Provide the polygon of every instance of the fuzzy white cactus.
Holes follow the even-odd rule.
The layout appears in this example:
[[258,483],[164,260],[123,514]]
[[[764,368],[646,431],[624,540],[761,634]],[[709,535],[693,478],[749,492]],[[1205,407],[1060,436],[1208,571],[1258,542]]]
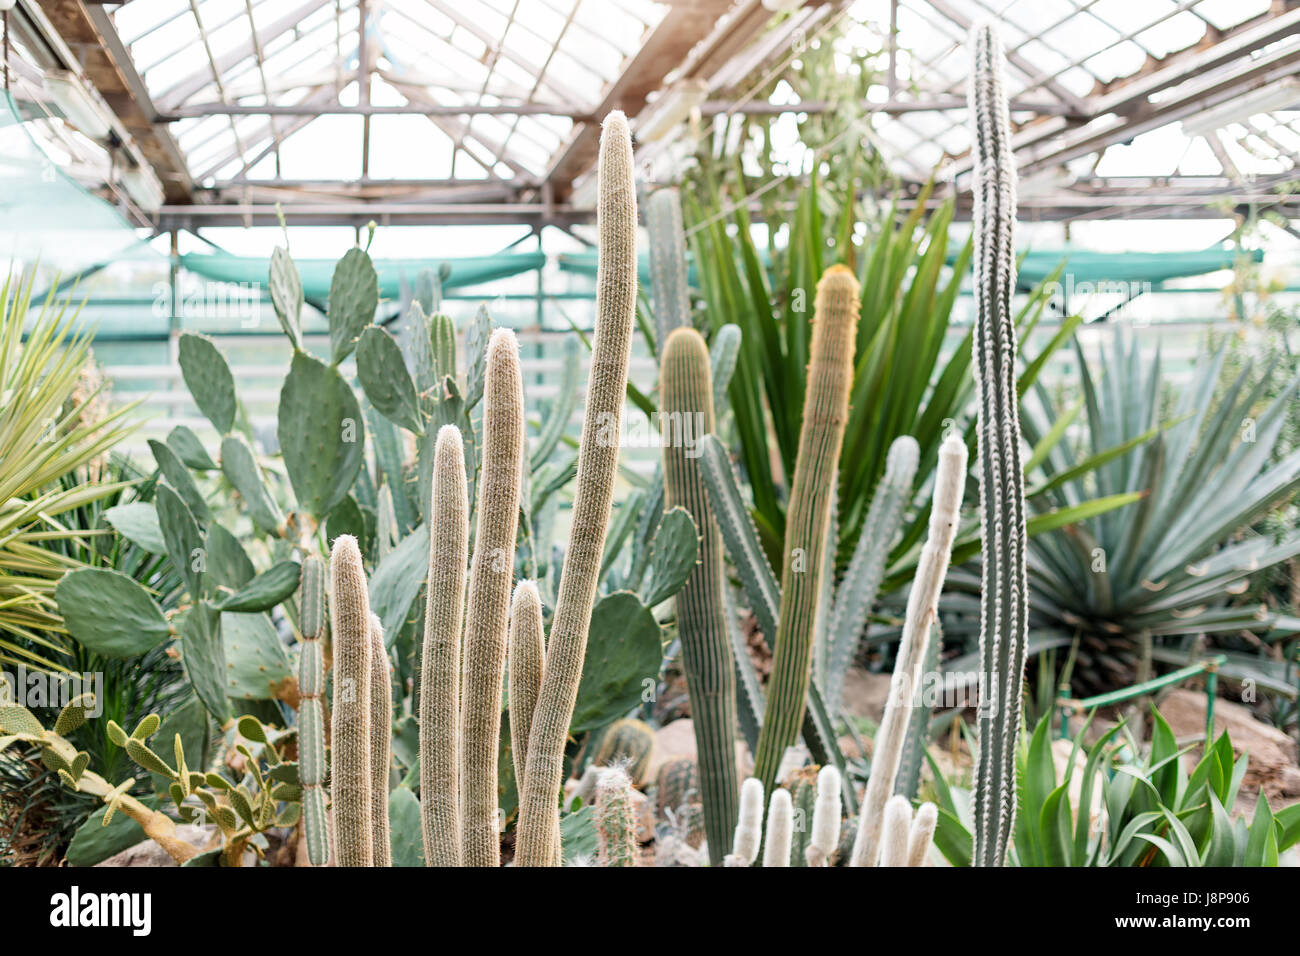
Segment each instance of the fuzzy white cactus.
[[761,782],[753,776],[745,780],[741,786],[739,815],[733,839],[733,850],[724,860],[724,866],[733,867],[746,867],[752,865],[757,856],[762,836],[763,808],[764,790]]
[[816,792],[809,842],[804,854],[809,866],[827,866],[838,844],[841,826],[842,801],[841,792],[841,777],[837,767],[828,765],[820,770],[817,777]]
[[782,787],[773,791],[769,804],[763,858],[763,867],[790,867],[791,848],[793,829],[793,805],[790,792]]
[[908,840],[907,867],[921,867],[925,865],[932,842],[937,823],[938,811],[935,804],[928,802],[918,808],[912,822]]
[[907,866],[912,813],[909,800],[903,795],[894,795],[886,804],[883,816],[880,865],[886,867],[900,867]]

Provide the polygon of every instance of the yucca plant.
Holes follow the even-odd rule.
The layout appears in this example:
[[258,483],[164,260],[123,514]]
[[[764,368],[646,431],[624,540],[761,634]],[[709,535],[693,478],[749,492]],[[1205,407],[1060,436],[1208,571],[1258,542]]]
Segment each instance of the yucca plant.
[[[1252,820],[1231,816],[1249,756],[1236,756],[1226,731],[1209,746],[1189,774],[1182,760],[1193,746],[1179,747],[1170,726],[1153,710],[1153,737],[1140,758],[1130,756],[1139,748],[1125,734],[1125,724],[1111,726],[1089,746],[1085,746],[1086,723],[1072,742],[1064,774],[1059,777],[1053,754],[1051,715],[1040,721],[1028,742],[1022,737],[1017,760],[1021,812],[1017,814],[1009,863],[1024,866],[1277,866],[1279,854],[1300,841],[1300,803],[1274,813],[1261,793]],[[972,851],[968,793],[949,786],[932,762],[939,813],[935,843],[954,866],[969,865]]]
[[[1202,359],[1188,383],[1171,398],[1158,349],[1146,358],[1136,338],[1118,326],[1103,343],[1099,364],[1092,363],[1077,343],[1081,395],[1062,408],[1041,384],[1034,387],[1037,402],[1027,402],[1022,428],[1035,450],[1026,472],[1040,471],[1026,492],[1034,510],[1069,508],[1095,495],[1139,494],[1138,503],[1084,520],[1030,541],[1031,627],[1079,638],[1073,681],[1083,690],[1096,691],[1131,682],[1143,655],[1138,649],[1150,639],[1152,658],[1184,662],[1188,651],[1178,644],[1202,634],[1269,633],[1275,638],[1300,630],[1300,621],[1277,613],[1260,603],[1234,603],[1253,574],[1300,554],[1300,531],[1292,529],[1276,538],[1255,533],[1251,526],[1300,489],[1300,449],[1278,449],[1279,436],[1300,380],[1287,380],[1273,398],[1261,402],[1272,376],[1266,374],[1250,384],[1244,374],[1234,377],[1213,402],[1227,350],[1223,347]],[[1222,668],[1226,676],[1262,677],[1258,659],[1244,655]],[[954,585],[973,591],[979,579],[965,572],[953,576]],[[1085,427],[1079,440],[1060,440],[1081,417]]]
[[61,520],[67,513],[122,489],[124,482],[60,481],[79,472],[98,460],[134,427],[127,418],[131,405],[95,417],[81,414],[99,396],[99,390],[79,391],[81,373],[90,357],[91,331],[69,300],[56,301],[52,293],[38,308],[31,307],[32,279],[9,275],[0,291],[0,661],[58,671],[68,647],[54,598],[54,587],[65,571],[79,566],[81,562],[53,545],[82,537],[88,532]]

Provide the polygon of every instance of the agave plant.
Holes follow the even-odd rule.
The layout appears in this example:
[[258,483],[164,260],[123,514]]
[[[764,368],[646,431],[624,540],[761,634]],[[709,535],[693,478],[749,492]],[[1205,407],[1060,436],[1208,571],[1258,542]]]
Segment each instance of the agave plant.
[[[1205,633],[1272,632],[1275,637],[1300,630],[1300,620],[1277,614],[1264,605],[1235,603],[1233,597],[1245,591],[1252,574],[1300,554],[1300,531],[1293,529],[1275,538],[1254,532],[1251,526],[1300,489],[1300,449],[1277,449],[1279,436],[1300,380],[1286,381],[1273,398],[1260,402],[1271,377],[1264,374],[1251,386],[1243,373],[1232,380],[1213,402],[1227,349],[1222,347],[1199,362],[1192,378],[1164,412],[1167,388],[1159,350],[1146,359],[1136,339],[1118,326],[1103,345],[1103,376],[1077,343],[1081,397],[1065,408],[1056,408],[1054,424],[1045,417],[1055,405],[1042,385],[1036,385],[1037,405],[1029,402],[1023,428],[1035,450],[1031,460],[1045,478],[1027,490],[1032,506],[1065,508],[1096,494],[1140,493],[1141,501],[1030,540],[1031,609],[1034,627],[1079,637],[1074,679],[1086,691],[1130,681],[1139,660],[1138,646],[1151,639],[1155,659],[1181,660],[1187,654],[1176,643]],[[1059,441],[1082,414],[1086,429],[1080,442]],[[1249,661],[1230,661],[1223,674],[1260,677],[1257,665],[1248,673],[1239,666]],[[978,579],[962,573],[952,579],[956,585],[978,586]],[[1126,453],[1109,455],[1097,466],[1101,448]],[[1093,469],[1079,464],[1088,455]]]
[[133,405],[96,415],[84,414],[100,396],[100,388],[82,389],[82,372],[90,358],[91,333],[73,305],[50,296],[36,309],[31,308],[32,279],[9,276],[0,290],[0,661],[57,671],[68,648],[54,598],[54,587],[65,571],[80,566],[80,561],[55,545],[85,536],[84,530],[60,520],[68,513],[124,488],[124,482],[60,481],[70,475],[84,477],[87,466],[100,462],[107,451],[134,427],[126,418]]

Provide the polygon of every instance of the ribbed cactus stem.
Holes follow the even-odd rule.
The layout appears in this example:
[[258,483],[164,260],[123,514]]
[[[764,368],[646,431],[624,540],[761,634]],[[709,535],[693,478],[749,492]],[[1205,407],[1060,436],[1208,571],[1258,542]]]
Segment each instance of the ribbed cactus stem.
[[732,841],[732,851],[724,859],[724,867],[747,867],[752,865],[757,857],[762,836],[764,790],[761,781],[753,777],[749,777],[742,783],[737,822]]
[[908,840],[907,867],[924,867],[932,843],[937,824],[938,812],[937,807],[934,803],[926,802],[918,808],[912,822]]
[[637,865],[637,817],[631,780],[621,768],[601,768],[596,785],[595,810],[595,823],[598,839],[598,862],[602,867],[628,867]]
[[793,805],[790,792],[783,788],[778,788],[772,794],[768,810],[766,832],[763,851],[763,867],[789,867],[793,829]]
[[1015,758],[1021,719],[1021,696],[1027,637],[1026,523],[1018,405],[1015,319],[1012,306],[1016,267],[1013,235],[1016,217],[1015,160],[1011,149],[1007,97],[1003,85],[1003,52],[994,26],[988,23],[972,30],[973,63],[969,111],[974,125],[973,220],[976,317],[973,364],[979,395],[977,440],[981,522],[983,540],[980,643],[982,695],[978,716],[979,748],[974,797],[975,837],[974,866],[1000,866],[1004,862],[1016,810]]
[[324,699],[325,673],[323,661],[323,641],[326,611],[326,570],[324,561],[318,554],[308,554],[301,564],[299,595],[299,621],[302,638],[299,666],[299,689],[300,695],[298,736],[299,758],[299,778],[303,791],[303,834],[307,844],[308,858],[312,866],[322,866],[329,862],[329,832],[324,787],[326,772],[326,757],[324,733]]
[[526,771],[527,749],[533,714],[543,681],[545,661],[543,610],[536,582],[522,580],[515,588],[511,606],[509,646],[509,703],[512,755],[516,781],[522,780]]
[[459,784],[461,735],[460,720],[461,647],[469,542],[469,507],[462,435],[456,426],[446,425],[437,432],[432,479],[429,566],[421,666],[421,692],[419,704],[420,796],[425,859],[428,866],[460,866],[463,859]]
[[964,442],[954,433],[943,442],[939,452],[927,539],[918,560],[917,570],[908,599],[905,623],[882,720],[875,738],[870,776],[863,801],[858,832],[855,838],[851,866],[875,866],[886,802],[893,793],[914,695],[920,690],[926,646],[937,615],[937,604],[943,587],[959,519],[967,467],[967,451]]
[[899,794],[890,798],[884,808],[880,866],[886,867],[902,867],[907,865],[912,812],[909,800]]
[[669,335],[661,354],[661,413],[675,435],[663,435],[664,508],[686,507],[699,531],[699,563],[675,598],[677,622],[697,747],[706,833],[712,865],[721,864],[728,835],[734,830],[738,809],[739,789],[735,750],[736,706],[735,665],[728,634],[724,603],[725,570],[720,533],[710,510],[699,462],[698,440],[714,431],[713,391],[708,349],[701,335],[692,328],[678,328]]
[[563,773],[563,753],[580,681],[617,474],[622,414],[636,304],[637,259],[636,254],[637,214],[631,136],[625,116],[616,110],[605,119],[600,148],[598,213],[599,247],[595,329],[569,538],[546,659],[545,680],[532,721],[525,778],[520,791],[520,815],[517,831],[516,865],[525,866],[560,865],[558,802]]
[[377,615],[370,614],[370,639],[372,652],[370,674],[370,740],[371,786],[370,792],[373,862],[376,867],[390,867],[392,863],[388,809],[389,777],[391,762],[392,691],[389,661],[384,642],[382,624]]
[[333,625],[333,655],[335,670],[331,733],[331,792],[339,866],[349,867],[374,865],[370,793],[372,786],[370,766],[370,678],[372,651],[367,583],[356,539],[349,534],[336,537],[330,559],[330,614]]
[[525,434],[525,420],[518,343],[512,330],[499,328],[492,333],[487,350],[484,397],[482,457],[478,488],[477,526],[470,575],[465,635],[464,698],[462,705],[462,793],[464,865],[472,866],[499,866],[498,773],[502,689],[506,659]]
[[827,866],[839,842],[842,810],[841,777],[836,766],[825,766],[819,772],[817,778],[816,795],[811,826],[811,835],[805,855],[810,867]]
[[755,774],[767,790],[772,787],[786,749],[795,743],[803,720],[810,673],[811,655],[834,477],[837,470],[848,411],[860,301],[858,283],[850,269],[838,264],[827,270],[818,284],[801,432],[787,517],[778,626],[767,701],[755,759]]

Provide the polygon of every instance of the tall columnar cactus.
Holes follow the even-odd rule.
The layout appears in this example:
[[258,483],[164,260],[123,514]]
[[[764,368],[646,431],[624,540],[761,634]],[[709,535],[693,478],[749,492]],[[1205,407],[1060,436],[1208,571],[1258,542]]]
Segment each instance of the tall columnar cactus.
[[1008,105],[1003,83],[1003,53],[995,28],[987,23],[972,30],[973,65],[969,99],[974,128],[973,218],[976,319],[973,362],[980,400],[978,418],[978,466],[983,549],[981,601],[981,702],[979,712],[979,752],[975,785],[975,866],[1001,866],[1005,858],[1016,811],[1015,758],[1021,719],[1021,695],[1027,636],[1026,522],[1018,408],[1015,325],[1012,304],[1016,267],[1013,236],[1016,214],[1014,158],[1010,144]]
[[509,703],[512,752],[516,781],[522,780],[526,771],[527,749],[533,714],[544,677],[545,653],[542,603],[534,581],[520,581],[512,597],[509,642]]
[[461,648],[469,542],[469,507],[462,435],[455,425],[445,425],[437,433],[432,481],[429,561],[419,711],[421,809],[425,861],[430,866],[460,866],[462,861],[462,831],[459,790],[461,733],[460,720]]
[[657,340],[661,356],[666,346],[666,340],[676,328],[691,326],[686,246],[680,196],[676,188],[666,187],[653,192],[646,203],[646,222],[650,243],[651,290]]
[[787,517],[780,605],[772,673],[755,762],[755,776],[770,790],[787,747],[795,744],[803,718],[810,677],[811,654],[834,476],[837,470],[848,410],[860,300],[858,284],[850,268],[837,264],[826,271],[818,285],[801,434]]
[[461,792],[464,864],[471,866],[499,866],[500,860],[498,809],[498,765],[502,688],[506,658],[525,435],[525,420],[518,343],[511,329],[493,331],[488,347],[484,393],[483,438],[474,551],[471,565],[465,638],[464,697],[462,704],[462,743]]
[[675,598],[677,623],[697,746],[706,831],[711,863],[719,866],[726,849],[727,836],[735,829],[739,794],[735,749],[736,705],[735,664],[729,640],[724,604],[725,568],[719,531],[709,510],[706,490],[700,473],[698,440],[714,430],[713,393],[708,349],[701,335],[692,328],[678,328],[669,335],[661,354],[661,409],[669,422],[677,421],[675,441],[666,435],[663,444],[665,508],[685,507],[695,522],[700,536],[698,565]]
[[724,859],[724,867],[747,867],[752,865],[757,857],[762,836],[764,790],[761,781],[753,777],[749,777],[742,783],[737,823],[732,839],[731,852]]
[[805,855],[809,867],[827,866],[837,847],[840,838],[842,806],[841,787],[841,777],[837,768],[833,766],[825,766],[818,772],[816,788],[816,797],[811,824],[811,833]]
[[389,661],[385,646],[382,625],[377,615],[370,614],[371,663],[370,668],[370,717],[369,721],[371,776],[370,797],[373,862],[375,866],[386,867],[392,866],[388,806],[391,755],[392,691]]
[[560,865],[558,802],[563,772],[563,752],[580,681],[617,473],[619,440],[636,303],[637,260],[636,255],[637,210],[630,131],[624,114],[615,110],[605,120],[600,147],[598,217],[599,239],[596,320],[570,533],[546,659],[545,680],[532,721],[525,776],[520,792],[520,815],[517,831],[516,865]]
[[373,835],[370,796],[372,785],[370,766],[370,677],[372,652],[367,581],[355,537],[341,534],[334,542],[331,556],[330,613],[332,623],[335,672],[331,733],[331,791],[339,866],[372,866],[374,862],[372,847]]
[[793,806],[790,792],[782,787],[773,792],[769,805],[763,853],[763,867],[790,867],[791,844],[793,832]]
[[329,862],[329,842],[324,785],[326,770],[326,759],[324,733],[324,697],[325,675],[322,638],[325,632],[326,574],[324,562],[319,555],[311,554],[305,557],[301,565],[299,596],[299,622],[302,639],[299,667],[299,777],[303,792],[303,835],[307,845],[308,858],[313,866],[322,866]]
[[871,772],[864,798],[852,858],[853,866],[874,866],[880,853],[879,845],[886,804],[893,792],[913,698],[919,692],[927,644],[937,613],[937,605],[951,556],[951,548],[956,533],[967,468],[967,450],[964,442],[954,433],[943,442],[939,453],[927,540],[921,553],[908,601],[904,628],[884,713],[875,738]]
[[595,823],[598,839],[598,862],[602,867],[629,867],[637,865],[637,839],[638,815],[635,807],[631,780],[621,768],[601,768],[596,785],[595,810]]

